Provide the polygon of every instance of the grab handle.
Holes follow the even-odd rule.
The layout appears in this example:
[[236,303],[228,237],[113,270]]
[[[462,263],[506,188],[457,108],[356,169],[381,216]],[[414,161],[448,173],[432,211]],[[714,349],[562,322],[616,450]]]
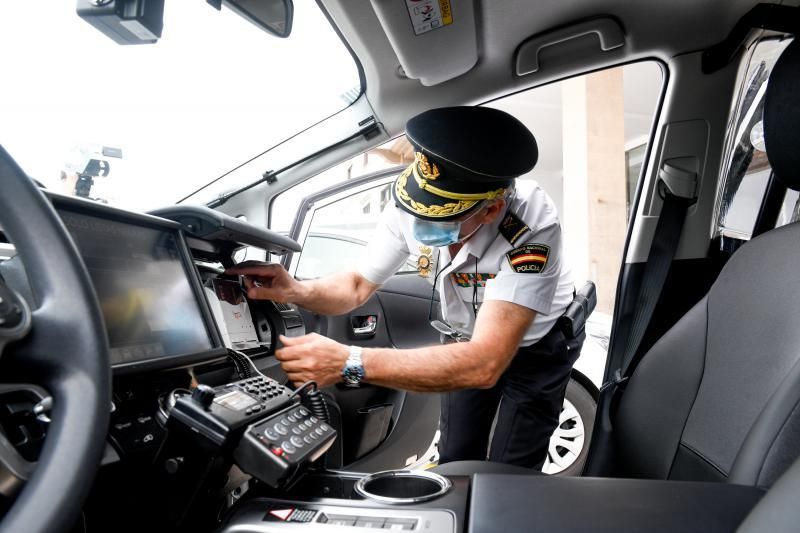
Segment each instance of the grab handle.
[[522,44],[517,51],[516,66],[516,74],[521,76],[537,72],[540,68],[539,61],[540,54],[543,49],[585,36],[594,34],[598,36],[600,44],[600,48],[603,52],[619,48],[625,44],[625,36],[622,28],[617,21],[611,18],[597,18],[552,31],[529,39]]

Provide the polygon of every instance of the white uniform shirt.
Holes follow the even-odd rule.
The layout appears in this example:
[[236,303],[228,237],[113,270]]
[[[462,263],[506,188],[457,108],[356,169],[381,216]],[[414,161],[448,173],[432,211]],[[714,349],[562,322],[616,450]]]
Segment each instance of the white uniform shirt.
[[[532,345],[547,334],[572,300],[574,285],[570,271],[562,258],[561,228],[553,201],[535,182],[520,182],[509,208],[529,229],[511,244],[498,230],[506,214],[498,217],[493,223],[483,226],[466,241],[455,257],[451,258],[448,247],[431,248],[415,240],[412,229],[413,217],[391,203],[387,205],[375,233],[368,246],[364,257],[369,259],[360,266],[360,274],[373,283],[382,284],[401,268],[410,255],[425,256],[417,263],[424,268],[430,260],[430,269],[421,268],[420,273],[433,283],[436,277],[444,320],[461,333],[471,335],[476,321],[472,301],[476,283],[478,302],[497,300],[515,303],[537,311],[535,319],[523,337],[521,346]],[[532,261],[526,273],[525,261]]]

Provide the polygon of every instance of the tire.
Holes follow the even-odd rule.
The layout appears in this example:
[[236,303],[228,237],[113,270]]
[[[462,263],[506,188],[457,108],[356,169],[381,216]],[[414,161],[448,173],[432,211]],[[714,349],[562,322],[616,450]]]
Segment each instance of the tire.
[[563,476],[579,476],[585,463],[591,438],[596,409],[596,401],[592,394],[573,378],[569,381],[558,426],[551,437],[548,449],[548,455],[542,470],[545,474]]

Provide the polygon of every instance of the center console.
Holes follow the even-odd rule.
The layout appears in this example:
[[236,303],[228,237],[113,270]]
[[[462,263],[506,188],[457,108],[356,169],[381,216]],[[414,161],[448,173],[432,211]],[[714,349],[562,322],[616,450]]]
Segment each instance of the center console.
[[[224,522],[221,533],[276,532],[355,533],[359,531],[398,530],[402,531],[493,533],[501,531],[516,532],[640,532],[681,532],[734,531],[765,493],[761,488],[712,482],[604,478],[556,477],[543,475],[477,474],[470,476],[450,476],[451,489],[431,500],[412,504],[393,504],[362,498],[353,488],[364,475],[331,472],[317,476],[282,499],[255,498],[239,506]],[[405,492],[398,483],[399,494]]]
[[[224,533],[245,532],[332,532],[385,531],[385,530],[452,533],[465,530],[470,479],[461,475],[431,482],[439,477],[426,472],[388,472],[376,475],[381,481],[379,490],[386,499],[378,500],[371,495],[365,496],[355,489],[360,483],[367,486],[377,477],[349,472],[322,471],[308,474],[301,482],[278,498],[257,497],[241,504],[226,518],[220,531]],[[405,503],[412,494],[419,497],[434,493],[434,497],[413,503]],[[388,498],[397,498],[390,504]]]

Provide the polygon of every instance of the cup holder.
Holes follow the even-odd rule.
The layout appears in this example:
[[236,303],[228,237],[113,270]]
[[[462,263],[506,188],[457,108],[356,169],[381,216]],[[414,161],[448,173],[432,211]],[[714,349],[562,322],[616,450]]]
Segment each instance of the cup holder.
[[368,499],[388,504],[409,504],[418,503],[434,499],[446,493],[451,488],[451,481],[439,475],[425,471],[391,470],[376,473],[360,478],[355,486],[356,493]]

